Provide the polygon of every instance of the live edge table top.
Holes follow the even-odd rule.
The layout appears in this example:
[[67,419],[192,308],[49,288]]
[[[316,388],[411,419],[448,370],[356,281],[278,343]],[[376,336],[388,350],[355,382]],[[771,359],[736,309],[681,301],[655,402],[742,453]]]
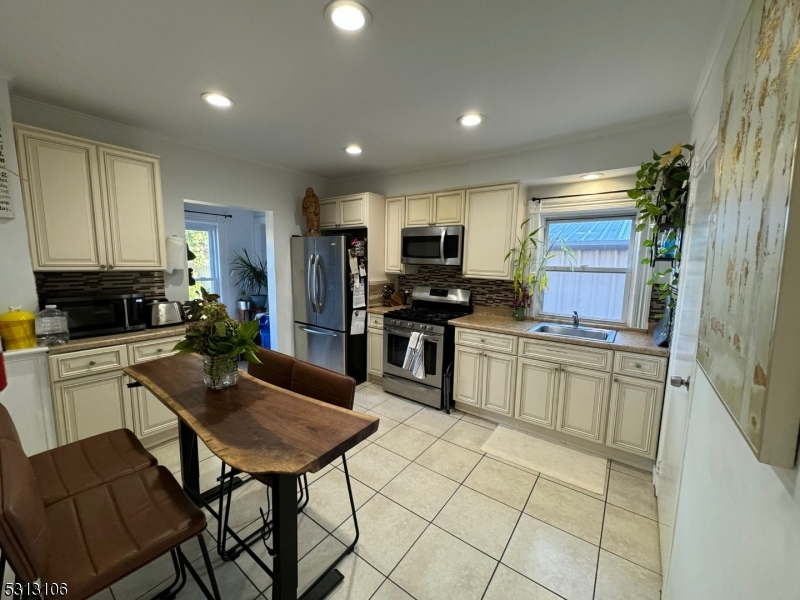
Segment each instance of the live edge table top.
[[126,367],[123,371],[151,392],[195,432],[211,451],[231,467],[254,476],[270,474],[300,474],[317,471],[377,431],[379,418],[327,404],[266,383],[240,371],[239,382],[234,386],[218,391],[207,389],[203,382],[203,360],[197,355],[183,354]]

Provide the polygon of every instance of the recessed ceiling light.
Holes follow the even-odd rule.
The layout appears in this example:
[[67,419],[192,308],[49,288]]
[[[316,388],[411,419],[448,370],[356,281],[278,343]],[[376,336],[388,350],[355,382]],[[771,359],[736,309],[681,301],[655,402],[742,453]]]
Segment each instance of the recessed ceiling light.
[[345,147],[345,151],[349,154],[354,155],[358,155],[362,153],[362,151],[361,147],[355,144],[352,144]]
[[228,97],[224,95],[216,93],[209,92],[203,94],[201,96],[204,101],[213,106],[220,108],[226,108],[230,107],[234,104],[232,100]]
[[588,181],[596,180],[599,179],[605,175],[602,173],[589,173],[584,175],[580,176],[580,179]]
[[370,13],[365,7],[351,0],[337,0],[328,5],[325,11],[326,19],[339,29],[349,32],[357,31],[363,28],[370,20]]
[[469,127],[473,127],[479,125],[484,119],[483,115],[475,113],[469,113],[459,117],[458,121],[462,126]]

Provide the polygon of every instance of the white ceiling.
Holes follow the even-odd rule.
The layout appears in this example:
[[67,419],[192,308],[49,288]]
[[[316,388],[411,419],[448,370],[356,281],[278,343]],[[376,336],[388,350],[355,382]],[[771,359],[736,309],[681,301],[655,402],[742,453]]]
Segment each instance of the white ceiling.
[[[0,0],[0,69],[16,75],[11,92],[262,162],[332,178],[407,168],[479,156],[634,120],[687,110],[716,37],[729,0],[361,0],[373,15],[370,27],[352,36],[335,30],[323,19],[327,0],[78,0],[58,1]],[[232,96],[236,107],[223,112],[201,103],[200,93],[213,90]],[[474,110],[487,115],[485,124],[467,131],[455,122],[458,115]],[[342,147],[355,142],[364,148],[361,157],[348,156]]]

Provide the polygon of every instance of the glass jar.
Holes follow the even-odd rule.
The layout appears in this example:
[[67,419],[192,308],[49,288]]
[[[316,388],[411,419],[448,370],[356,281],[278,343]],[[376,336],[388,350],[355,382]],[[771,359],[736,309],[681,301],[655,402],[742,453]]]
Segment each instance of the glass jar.
[[210,389],[218,390],[233,386],[238,382],[239,375],[238,368],[238,362],[236,357],[220,356],[211,357],[203,354],[204,372],[204,383]]

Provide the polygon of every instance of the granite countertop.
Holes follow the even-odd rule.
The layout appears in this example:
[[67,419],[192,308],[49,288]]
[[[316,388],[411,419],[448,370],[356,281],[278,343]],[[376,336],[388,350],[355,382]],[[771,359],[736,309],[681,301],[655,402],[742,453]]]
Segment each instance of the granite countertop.
[[390,306],[388,307],[380,305],[372,306],[368,307],[367,312],[374,314],[379,314],[383,315],[391,311],[407,307],[403,306]]
[[105,336],[84,338],[69,341],[67,344],[50,348],[48,353],[52,355],[57,355],[65,353],[100,348],[115,345],[133,343],[150,340],[181,335],[185,334],[186,328],[186,324],[175,326],[151,329]]
[[470,315],[449,321],[450,324],[460,327],[561,343],[565,343],[596,348],[633,352],[643,354],[667,357],[670,353],[668,348],[656,346],[653,341],[651,333],[641,331],[618,329],[615,341],[611,343],[593,340],[555,336],[549,334],[533,333],[528,330],[539,322],[534,320],[516,321],[508,316],[499,316],[491,314],[475,313]]

